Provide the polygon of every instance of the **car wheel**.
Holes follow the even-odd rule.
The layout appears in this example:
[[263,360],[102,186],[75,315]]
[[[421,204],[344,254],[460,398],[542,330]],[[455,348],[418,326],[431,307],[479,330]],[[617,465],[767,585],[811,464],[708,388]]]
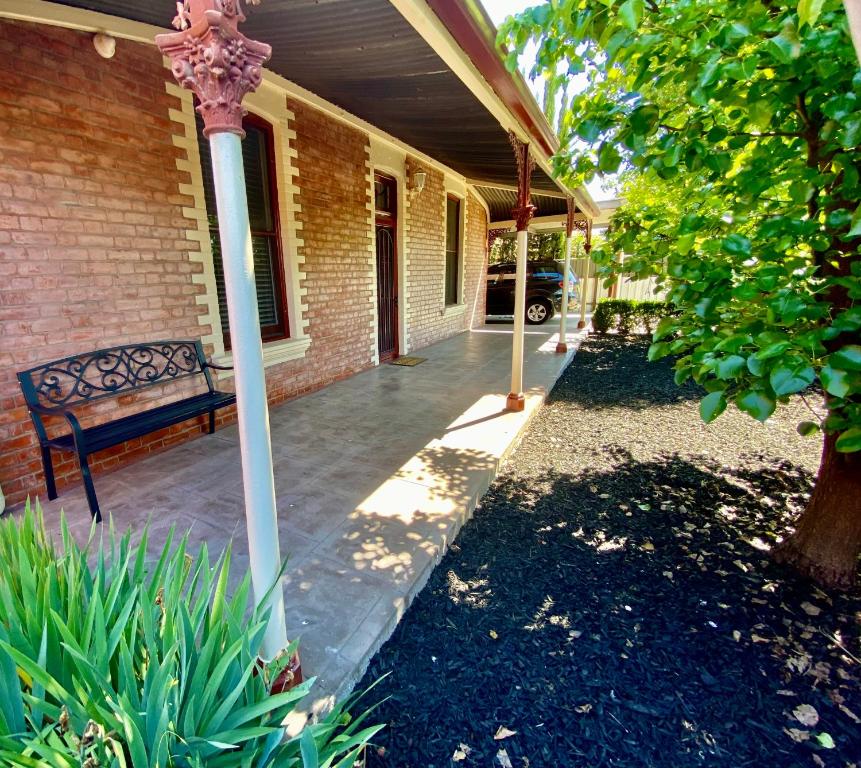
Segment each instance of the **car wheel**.
[[533,299],[527,301],[525,313],[526,323],[533,325],[538,325],[542,324],[551,318],[553,314],[553,308],[551,303],[545,299]]

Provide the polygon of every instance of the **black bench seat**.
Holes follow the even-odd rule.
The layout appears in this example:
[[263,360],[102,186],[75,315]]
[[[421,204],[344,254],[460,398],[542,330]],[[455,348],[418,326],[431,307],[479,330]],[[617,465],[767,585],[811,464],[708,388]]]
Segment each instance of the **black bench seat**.
[[[209,433],[215,432],[215,411],[236,403],[236,394],[215,390],[210,369],[230,369],[207,362],[200,340],[178,340],[114,347],[47,363],[17,374],[39,440],[49,500],[57,497],[50,450],[76,452],[91,514],[98,521],[102,520],[87,457],[97,452],[193,418],[208,415]],[[193,376],[202,376],[209,390],[93,426],[83,427],[74,411],[96,400],[127,394],[146,388]],[[49,437],[43,419],[47,417],[60,417],[65,419],[71,431]]]

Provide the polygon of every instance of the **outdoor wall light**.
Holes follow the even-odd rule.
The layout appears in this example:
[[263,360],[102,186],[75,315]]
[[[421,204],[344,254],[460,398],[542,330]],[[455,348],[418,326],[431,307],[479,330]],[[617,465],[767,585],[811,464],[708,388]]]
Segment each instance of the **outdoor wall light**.
[[95,49],[100,56],[106,59],[110,59],[115,55],[116,47],[116,39],[109,35],[102,33],[96,33],[93,38],[93,44]]
[[427,176],[426,172],[422,170],[413,171],[412,178],[411,191],[415,194],[421,193],[425,185]]

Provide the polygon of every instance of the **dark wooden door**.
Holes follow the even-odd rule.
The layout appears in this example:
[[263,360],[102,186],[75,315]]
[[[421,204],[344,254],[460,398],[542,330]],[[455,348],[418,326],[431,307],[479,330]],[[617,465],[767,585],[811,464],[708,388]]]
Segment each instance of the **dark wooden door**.
[[377,278],[378,334],[378,347],[380,362],[391,360],[398,355],[398,292],[396,233],[397,229],[396,208],[396,181],[392,178],[376,174],[375,180],[376,256]]

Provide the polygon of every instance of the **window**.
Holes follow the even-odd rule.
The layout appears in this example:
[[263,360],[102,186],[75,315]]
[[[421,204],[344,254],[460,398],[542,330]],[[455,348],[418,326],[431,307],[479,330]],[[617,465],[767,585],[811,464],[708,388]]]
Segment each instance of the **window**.
[[461,199],[448,195],[446,211],[446,260],[445,283],[445,305],[456,305],[460,299],[459,293],[461,250]]
[[[275,175],[273,135],[271,125],[254,115],[247,115],[242,123],[247,137],[241,142],[252,240],[252,248],[262,340],[267,341],[288,338],[289,332],[284,270],[277,206],[278,198]],[[203,120],[197,115],[197,126],[205,199],[210,233],[219,308],[224,336],[225,349],[230,349],[229,323],[218,226],[218,221],[209,142],[203,134]]]

